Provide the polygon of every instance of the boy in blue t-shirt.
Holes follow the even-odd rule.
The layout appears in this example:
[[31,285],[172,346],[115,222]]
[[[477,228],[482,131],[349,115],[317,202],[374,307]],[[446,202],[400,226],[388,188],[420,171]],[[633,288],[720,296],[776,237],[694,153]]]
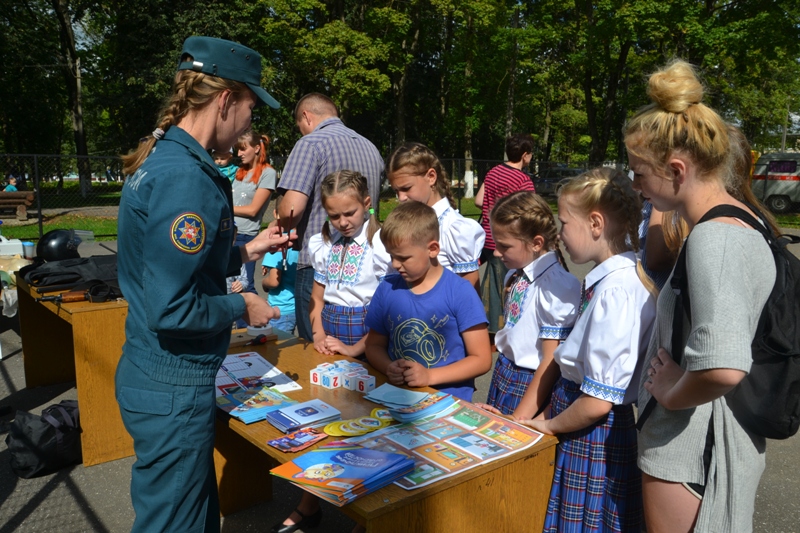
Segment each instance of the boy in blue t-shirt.
[[4,192],[17,192],[18,190],[16,186],[17,182],[17,178],[12,176],[8,178],[8,185],[4,188]]
[[435,211],[425,204],[410,201],[402,203],[389,215],[380,232],[381,241],[392,258],[392,265],[399,273],[386,276],[377,289],[369,306],[366,321],[369,331],[366,341],[366,358],[374,368],[385,374],[392,384],[414,387],[430,386],[471,402],[474,389],[474,378],[489,371],[492,363],[486,316],[480,298],[469,282],[443,267],[438,261],[439,245],[439,226]]
[[279,318],[270,320],[269,325],[293,335],[296,323],[295,310],[295,281],[299,252],[293,248],[289,248],[286,253],[286,267],[284,271],[282,252],[266,253],[262,262],[262,273],[263,277],[262,284],[263,289],[268,292],[267,300],[270,306],[279,308],[281,313]]

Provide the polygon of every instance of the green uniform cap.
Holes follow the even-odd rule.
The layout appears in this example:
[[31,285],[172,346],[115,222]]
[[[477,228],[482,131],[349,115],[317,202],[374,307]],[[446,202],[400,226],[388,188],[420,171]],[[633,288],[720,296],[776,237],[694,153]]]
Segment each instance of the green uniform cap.
[[[276,109],[281,106],[267,91],[260,87],[261,79],[261,57],[259,53],[252,49],[231,41],[216,38],[201,36],[193,36],[186,39],[184,43],[178,70],[192,70],[234,81],[245,83],[254,93],[261,104],[265,104]],[[193,57],[192,61],[183,61],[186,55]]]

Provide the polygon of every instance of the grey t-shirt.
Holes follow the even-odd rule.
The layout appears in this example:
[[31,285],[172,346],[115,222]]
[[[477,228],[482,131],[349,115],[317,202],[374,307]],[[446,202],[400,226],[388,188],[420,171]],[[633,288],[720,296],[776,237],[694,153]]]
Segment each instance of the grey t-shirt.
[[[681,367],[690,371],[725,368],[749,371],[752,363],[751,344],[761,312],[775,282],[775,267],[771,252],[761,234],[750,228],[714,221],[696,225],[688,238],[686,261],[692,320],[683,324],[686,340]],[[690,409],[669,411],[659,405],[654,409],[639,435],[639,466],[646,474],[665,481],[705,484],[706,490],[695,530],[727,532],[751,531],[756,488],[764,467],[765,439],[747,433],[736,421],[723,398]],[[646,356],[645,368],[661,346],[672,354],[671,339],[675,297],[668,281],[659,296],[656,325]],[[712,415],[714,431],[714,448],[707,483],[704,478],[703,451]],[[642,372],[639,395],[639,407],[645,406],[651,396],[643,387],[648,373]]]
[[[274,191],[276,186],[276,171],[271,166],[264,169],[257,185],[251,181],[252,173],[252,169],[241,181],[234,179],[232,183],[232,190],[234,206],[246,206],[251,204],[257,189],[266,189]],[[256,235],[259,231],[263,217],[269,202],[265,202],[255,217],[245,217],[235,216],[234,221],[240,234],[249,235]]]

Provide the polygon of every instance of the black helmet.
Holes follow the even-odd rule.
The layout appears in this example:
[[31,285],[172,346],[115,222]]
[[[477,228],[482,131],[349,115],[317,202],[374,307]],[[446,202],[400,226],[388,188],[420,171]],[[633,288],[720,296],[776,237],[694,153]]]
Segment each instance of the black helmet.
[[36,249],[37,257],[46,261],[57,261],[67,259],[79,258],[80,256],[77,249],[82,241],[75,233],[74,230],[61,229],[57,229],[48,232],[39,240]]

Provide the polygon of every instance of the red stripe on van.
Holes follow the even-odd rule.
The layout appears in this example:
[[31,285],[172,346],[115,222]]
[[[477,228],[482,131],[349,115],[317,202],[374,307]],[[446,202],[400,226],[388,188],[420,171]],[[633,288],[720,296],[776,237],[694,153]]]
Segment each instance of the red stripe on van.
[[764,180],[787,181],[800,181],[800,175],[756,175],[754,174],[752,178],[754,180]]

